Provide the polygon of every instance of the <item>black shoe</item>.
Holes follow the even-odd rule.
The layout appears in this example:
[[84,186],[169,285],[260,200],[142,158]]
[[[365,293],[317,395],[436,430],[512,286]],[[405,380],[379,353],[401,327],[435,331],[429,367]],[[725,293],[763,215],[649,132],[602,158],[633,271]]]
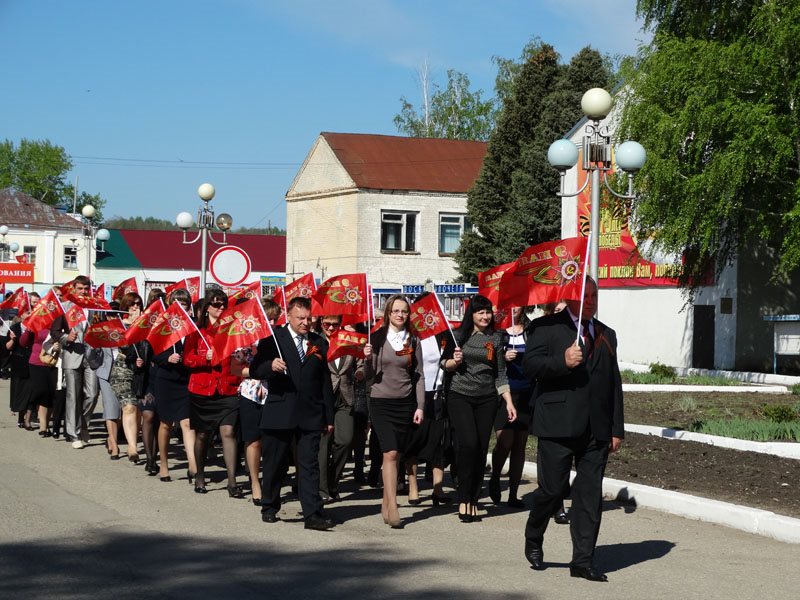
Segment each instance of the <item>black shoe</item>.
[[321,496],[324,504],[327,505],[335,503],[340,501],[341,499],[339,495],[335,493],[330,495],[321,493]]
[[195,484],[194,491],[195,493],[202,494],[206,494],[208,491],[205,485],[201,485]]
[[452,501],[452,497],[448,496],[439,496],[435,494],[432,494],[432,502],[434,507],[438,507],[440,504],[444,505],[448,504]]
[[583,567],[570,565],[570,576],[572,577],[588,579],[589,581],[606,582],[609,580],[606,575],[593,566]]
[[197,474],[192,473],[191,471],[187,469],[187,478],[190,484],[192,484],[195,476]]
[[54,431],[52,435],[53,439],[58,441],[61,435],[60,432],[56,431]]
[[38,435],[43,438],[50,437],[53,435],[49,430],[43,430],[45,431],[40,431]]
[[147,459],[145,466],[145,470],[149,476],[155,476],[159,473],[159,468],[156,463],[155,459]]
[[161,482],[170,482],[172,481],[171,476],[167,475],[168,476],[161,476],[160,479]]
[[238,485],[234,485],[232,486],[228,486],[227,489],[229,497],[233,498],[240,499],[244,498],[244,493],[242,488]]
[[109,456],[110,460],[114,461],[118,461],[120,459],[120,455],[118,454],[113,454]]
[[567,513],[563,511],[560,511],[553,516],[554,522],[558,524],[565,525],[570,524],[570,519]]
[[501,495],[500,482],[498,477],[492,476],[489,481],[489,495],[492,501],[495,505],[499,505],[501,501]]
[[266,523],[275,523],[279,521],[280,521],[280,519],[277,514],[271,513],[262,513],[262,521]]
[[260,498],[252,498],[252,503],[256,506],[261,507],[262,505],[262,499]]
[[518,509],[524,509],[525,505],[523,501],[516,497],[510,497],[507,501],[507,506],[511,508]]
[[419,505],[422,503],[422,499],[420,498],[413,499],[409,498],[407,502],[409,503],[407,504],[414,506]]
[[542,570],[546,569],[543,558],[543,549],[539,544],[526,540],[525,545],[525,556],[531,566],[534,570]]
[[75,441],[77,439],[67,434],[65,434],[64,437],[64,441],[67,443],[71,443]]
[[305,521],[304,528],[321,531],[327,531],[334,527],[335,522],[332,520],[315,513],[306,518]]

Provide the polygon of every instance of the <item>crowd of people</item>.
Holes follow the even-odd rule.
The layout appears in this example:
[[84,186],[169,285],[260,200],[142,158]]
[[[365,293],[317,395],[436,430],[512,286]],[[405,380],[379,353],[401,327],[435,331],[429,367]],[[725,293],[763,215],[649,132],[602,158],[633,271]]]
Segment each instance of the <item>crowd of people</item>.
[[[554,391],[552,377],[561,385],[569,372],[551,375],[527,354],[533,332],[525,308],[515,309],[511,328],[496,329],[492,303],[480,294],[469,299],[459,328],[420,340],[410,325],[410,300],[397,294],[386,301],[380,328],[372,332],[360,358],[348,355],[328,361],[329,338],[342,327],[341,315],[311,316],[311,300],[297,296],[287,303],[284,326],[274,326],[284,309],[268,297],[261,301],[274,333],[220,361],[213,350],[214,325],[231,301],[221,289],[210,289],[195,305],[186,289],[173,290],[168,296],[154,288],[145,301],[135,292],[126,293],[113,308],[129,325],[153,302],[180,303],[194,318],[198,330],[156,355],[146,341],[120,348],[91,348],[82,338],[87,325],[106,318],[102,311],[85,309],[87,320],[71,328],[62,315],[46,330],[33,332],[24,328],[25,312],[7,320],[0,343],[10,359],[11,405],[21,429],[32,431],[37,420],[39,437],[62,439],[78,450],[89,443],[89,423],[101,398],[109,459],[120,460],[122,437],[128,462],[144,465],[145,472],[167,484],[177,477],[169,456],[185,456],[187,479],[196,494],[208,493],[207,461],[212,448],[221,448],[230,498],[249,498],[260,510],[264,523],[279,522],[283,488],[291,465],[296,470],[293,490],[299,498],[306,529],[327,530],[337,525],[323,507],[341,500],[341,484],[347,462],[353,460],[353,484],[382,486],[381,515],[391,529],[404,526],[398,508],[398,489],[404,488],[410,506],[421,503],[418,467],[424,463],[434,507],[453,501],[444,491],[445,471],[450,468],[460,522],[479,522],[487,452],[494,433],[488,496],[494,504],[502,503],[501,480],[504,465],[509,461],[507,507],[524,509],[518,493],[535,398]],[[560,524],[571,520],[562,503],[570,487],[560,470],[547,491],[533,499]],[[526,556],[535,568],[542,568],[541,538],[545,525],[539,515],[526,529]],[[91,294],[91,280],[81,275],[72,282],[73,295]],[[578,354],[564,355],[570,369],[587,359],[585,346],[576,347]],[[567,305],[546,307],[555,316]],[[590,527],[599,527],[599,517],[593,513]],[[610,437],[592,433],[592,442]],[[539,410],[543,419],[554,404]],[[365,477],[367,447],[371,464]],[[579,309],[569,306],[573,320]],[[539,471],[548,472],[540,457]],[[366,324],[346,327],[366,330]],[[181,444],[170,451],[174,438]]]

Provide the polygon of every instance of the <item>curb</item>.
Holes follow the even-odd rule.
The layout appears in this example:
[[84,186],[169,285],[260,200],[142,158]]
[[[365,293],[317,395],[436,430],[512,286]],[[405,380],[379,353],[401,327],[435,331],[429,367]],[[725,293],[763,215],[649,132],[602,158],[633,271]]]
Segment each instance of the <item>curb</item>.
[[625,423],[625,431],[647,435],[652,435],[667,439],[683,440],[703,443],[713,446],[743,451],[748,451],[768,454],[791,459],[800,459],[800,443],[794,442],[762,442],[738,439],[660,427]]
[[746,385],[716,386],[692,385],[670,384],[629,384],[623,384],[623,392],[688,392],[709,393],[713,392],[722,393],[756,393],[779,394],[788,394],[790,393],[786,387],[781,385],[766,385],[754,386]]
[[[768,511],[638,484],[634,484],[609,478],[603,478],[603,495],[606,500],[617,501],[664,512],[689,519],[702,521],[722,525],[749,533],[772,538],[779,541],[794,544],[800,544],[800,519],[784,516]],[[523,471],[526,476],[536,478],[537,472],[536,464],[526,460]],[[570,482],[575,478],[575,472],[571,471]]]
[[[741,371],[712,370],[682,367],[676,367],[676,373],[680,375],[702,375],[723,377],[727,379],[738,380],[743,382],[758,383],[762,383],[791,386],[791,385],[800,384],[800,376],[781,375],[768,373]],[[631,370],[637,372],[649,372],[649,365],[621,361],[619,364],[620,370]]]

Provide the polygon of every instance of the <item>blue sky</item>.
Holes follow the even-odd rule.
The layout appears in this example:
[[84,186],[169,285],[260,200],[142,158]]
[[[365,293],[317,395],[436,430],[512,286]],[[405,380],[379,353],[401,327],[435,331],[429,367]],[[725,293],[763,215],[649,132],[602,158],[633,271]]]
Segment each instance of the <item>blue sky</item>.
[[100,194],[107,200],[105,215],[173,217],[181,211],[197,212],[197,186],[207,180],[216,186],[215,209],[232,213],[235,226],[285,225],[284,195],[317,135],[322,131],[397,134],[391,118],[399,111],[401,95],[418,105],[417,69],[427,58],[433,80],[444,83],[448,67],[468,73],[474,87],[492,96],[495,72],[491,56],[518,58],[524,45],[535,35],[554,46],[565,61],[587,44],[609,55],[632,54],[646,37],[634,15],[635,0],[283,0],[138,0],[0,0],[0,52],[4,89],[0,97],[0,137],[17,142],[22,138],[48,140],[65,148],[76,165],[69,179],[79,178],[80,190]]

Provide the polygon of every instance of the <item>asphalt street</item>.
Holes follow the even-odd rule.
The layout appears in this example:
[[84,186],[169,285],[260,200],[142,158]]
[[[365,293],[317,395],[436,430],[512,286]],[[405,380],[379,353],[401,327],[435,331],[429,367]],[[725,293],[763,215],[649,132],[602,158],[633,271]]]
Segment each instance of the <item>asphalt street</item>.
[[[546,571],[532,572],[523,556],[523,530],[527,513],[489,506],[482,523],[460,524],[452,507],[433,507],[423,487],[423,504],[412,508],[401,496],[404,528],[396,531],[383,524],[380,514],[380,490],[354,488],[348,476],[343,486],[343,501],[328,508],[329,514],[344,522],[329,533],[303,530],[298,501],[288,495],[278,524],[262,524],[258,510],[248,500],[229,499],[221,466],[214,462],[207,496],[194,494],[186,479],[186,463],[174,460],[170,484],[146,475],[142,466],[107,459],[99,417],[94,423],[92,445],[82,450],[19,428],[7,409],[8,381],[0,383],[0,553],[0,598],[301,598],[550,599],[582,597],[628,599],[673,598],[792,598],[800,587],[800,547],[722,527],[634,507],[608,503],[605,507],[596,560],[609,577],[609,583],[594,583],[569,577],[567,565],[572,554],[568,527],[551,524],[545,539]],[[530,493],[534,486],[528,481],[523,492]]]

